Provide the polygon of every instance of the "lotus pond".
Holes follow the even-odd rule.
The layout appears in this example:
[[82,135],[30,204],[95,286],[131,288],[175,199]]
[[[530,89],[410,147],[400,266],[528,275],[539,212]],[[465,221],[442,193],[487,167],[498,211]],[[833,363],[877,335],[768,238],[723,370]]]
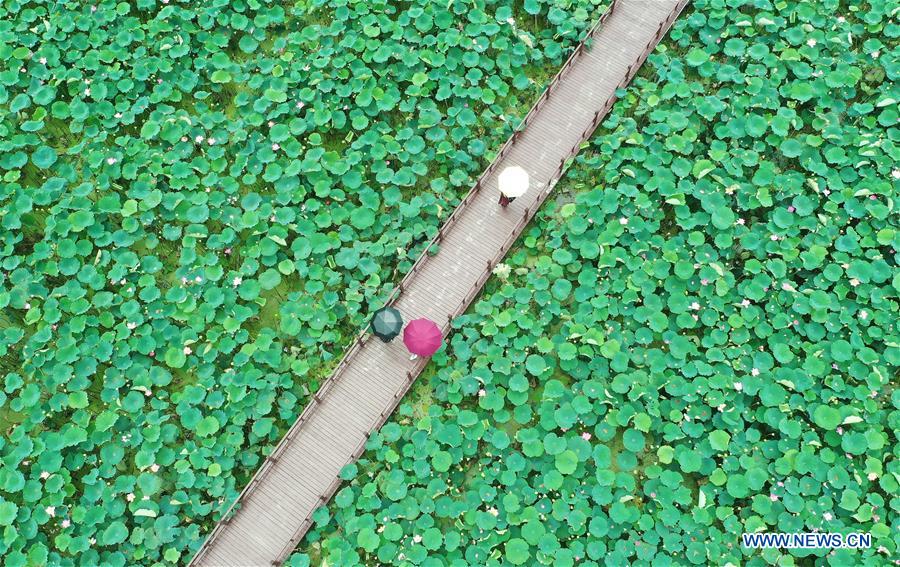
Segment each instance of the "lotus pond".
[[412,261],[590,23],[599,3],[497,2],[311,2],[138,0],[134,2],[16,2],[0,7],[0,54],[6,64],[0,75],[0,228],[0,522],[3,565],[119,565],[183,563],[305,404],[363,321]]
[[[547,204],[467,315],[457,321],[451,343],[355,466],[344,469],[346,483],[292,558],[292,565],[767,565],[893,565],[900,546],[898,431],[900,427],[897,200],[900,183],[897,118],[898,32],[886,5],[736,2],[694,2],[556,189],[556,202]],[[861,550],[751,550],[739,546],[743,532],[809,532],[872,533],[872,548]]]
[[[376,437],[290,562],[294,565],[772,564],[889,565],[898,555],[898,431],[900,427],[897,238],[899,29],[892,3],[697,1],[679,20],[485,290],[394,418]],[[364,319],[402,275],[602,7],[593,1],[307,2],[137,0],[133,3],[17,2],[0,7],[0,106],[0,379],[0,555],[5,565],[183,564],[303,406]],[[873,548],[863,550],[752,551],[738,547],[740,532],[872,532]]]

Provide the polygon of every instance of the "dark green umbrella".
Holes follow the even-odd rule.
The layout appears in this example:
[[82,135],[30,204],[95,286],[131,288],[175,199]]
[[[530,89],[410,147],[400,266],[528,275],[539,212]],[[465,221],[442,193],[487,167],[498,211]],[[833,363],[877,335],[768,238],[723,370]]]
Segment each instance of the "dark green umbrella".
[[401,333],[403,322],[401,314],[397,309],[390,307],[385,307],[376,311],[373,316],[371,323],[373,334],[379,338],[384,342],[389,342]]

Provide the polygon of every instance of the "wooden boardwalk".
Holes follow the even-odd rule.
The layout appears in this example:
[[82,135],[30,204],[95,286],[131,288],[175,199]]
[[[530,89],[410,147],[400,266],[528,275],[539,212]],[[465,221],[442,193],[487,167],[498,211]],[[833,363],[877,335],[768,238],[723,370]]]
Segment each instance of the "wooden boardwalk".
[[[494,267],[504,256],[563,173],[565,167],[613,105],[616,90],[626,85],[689,0],[617,0],[587,35],[590,46],[582,42],[529,112],[516,134],[507,143],[392,294],[390,300],[407,321],[425,316],[449,328],[451,318],[463,312],[479,292]],[[292,552],[310,526],[312,513],[329,500],[341,483],[338,474],[342,467],[360,457],[369,435],[383,425],[428,360],[411,360],[400,338],[386,345],[362,332],[340,363],[222,519],[193,559],[191,565],[227,566],[264,566],[282,563]],[[504,210],[498,206],[497,174],[512,164],[526,168],[532,181],[529,191]]]

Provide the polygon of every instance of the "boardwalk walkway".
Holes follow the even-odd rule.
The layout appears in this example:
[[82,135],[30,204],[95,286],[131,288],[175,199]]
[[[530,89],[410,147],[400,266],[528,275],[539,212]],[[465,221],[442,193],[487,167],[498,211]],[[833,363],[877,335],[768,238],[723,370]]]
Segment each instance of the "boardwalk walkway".
[[[530,111],[519,130],[508,142],[428,247],[437,254],[423,254],[390,298],[407,321],[425,316],[449,328],[450,318],[462,313],[480,291],[493,266],[502,259],[561,176],[566,165],[613,105],[616,90],[626,85],[689,0],[617,0],[579,46]],[[340,485],[339,470],[362,454],[368,436],[385,422],[428,360],[410,361],[401,339],[388,344],[360,335],[326,382],[209,537],[192,561],[192,565],[264,566],[283,562],[307,532],[315,508],[325,504]],[[522,166],[530,173],[531,189],[504,210],[498,206],[497,174],[510,165]]]

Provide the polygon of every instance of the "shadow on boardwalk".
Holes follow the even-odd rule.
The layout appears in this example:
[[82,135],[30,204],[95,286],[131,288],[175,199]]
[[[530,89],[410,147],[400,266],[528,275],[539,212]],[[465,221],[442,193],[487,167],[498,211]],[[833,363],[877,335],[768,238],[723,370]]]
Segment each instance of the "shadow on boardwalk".
[[[401,311],[405,320],[426,317],[442,324],[445,336],[454,317],[464,312],[558,181],[566,167],[613,105],[617,89],[625,87],[689,0],[616,0],[575,50],[520,125],[389,298],[389,303]],[[342,483],[338,475],[342,467],[360,457],[370,434],[384,424],[428,360],[410,361],[402,342],[367,341],[362,332],[331,375],[211,534],[190,564],[258,566],[278,564],[289,556],[310,527],[314,510],[326,503]],[[504,209],[498,206],[497,173],[514,164],[527,169],[532,184],[528,192]],[[427,251],[440,242],[440,253],[430,256]]]

